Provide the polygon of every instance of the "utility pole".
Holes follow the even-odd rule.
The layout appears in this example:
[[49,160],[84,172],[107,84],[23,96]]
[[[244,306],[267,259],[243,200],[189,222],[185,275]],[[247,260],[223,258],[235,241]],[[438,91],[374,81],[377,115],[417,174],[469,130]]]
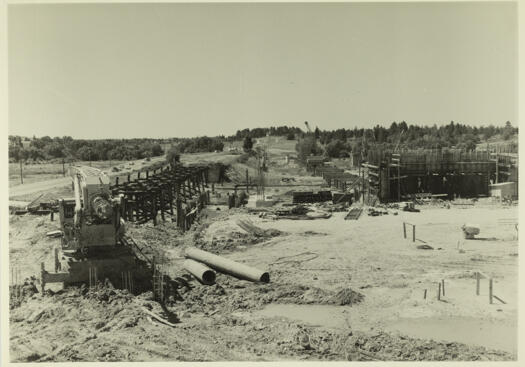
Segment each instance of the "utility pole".
[[[400,188],[400,178],[401,180],[400,173],[400,159],[399,159],[397,167],[398,175],[397,181],[398,185],[398,199],[399,203],[401,201]],[[399,156],[400,158],[400,155]]]
[[246,168],[246,192],[248,195],[249,191],[249,175],[248,168]]
[[22,157],[19,157],[20,167],[20,174],[21,184],[23,184],[23,166]]
[[63,177],[65,177],[65,160],[66,159],[62,158],[63,173]]

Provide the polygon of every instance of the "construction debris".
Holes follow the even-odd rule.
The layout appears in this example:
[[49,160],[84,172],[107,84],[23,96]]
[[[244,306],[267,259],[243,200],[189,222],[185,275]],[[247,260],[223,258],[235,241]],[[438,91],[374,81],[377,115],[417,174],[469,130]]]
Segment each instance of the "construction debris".
[[61,230],[56,230],[45,233],[48,238],[49,237],[55,238],[60,237],[64,234],[63,233]]
[[464,234],[465,239],[475,239],[475,235],[479,234],[480,232],[480,226],[476,224],[464,224],[461,228]]
[[251,221],[247,220],[238,219],[236,222],[237,225],[247,232],[252,234],[258,237],[273,237],[278,236],[282,234],[282,232],[275,229],[269,229],[265,230],[254,225]]
[[332,195],[331,191],[320,191],[316,193],[304,191],[305,192],[293,192],[292,196],[293,198],[293,204],[308,203],[312,203],[323,202],[332,200]]
[[360,208],[355,207],[351,209],[345,217],[345,220],[358,220],[363,210],[364,209]]

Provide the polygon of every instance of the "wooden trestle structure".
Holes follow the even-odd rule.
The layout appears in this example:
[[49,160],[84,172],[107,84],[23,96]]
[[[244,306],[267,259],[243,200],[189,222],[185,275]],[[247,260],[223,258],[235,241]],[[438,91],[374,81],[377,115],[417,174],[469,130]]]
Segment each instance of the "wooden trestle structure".
[[208,178],[208,166],[188,166],[178,165],[173,167],[168,165],[150,171],[137,172],[136,178],[132,179],[131,175],[127,174],[127,180],[121,180],[122,177],[115,177],[115,183],[111,186],[112,194],[122,198],[121,217],[128,222],[145,223],[151,220],[156,226],[158,213],[165,222],[166,215],[175,216],[177,224],[183,231],[190,228],[200,210],[209,203]]

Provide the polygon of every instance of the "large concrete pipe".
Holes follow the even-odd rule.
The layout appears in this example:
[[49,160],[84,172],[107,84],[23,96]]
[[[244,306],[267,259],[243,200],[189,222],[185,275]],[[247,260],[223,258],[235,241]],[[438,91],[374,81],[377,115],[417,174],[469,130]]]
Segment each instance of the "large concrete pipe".
[[204,284],[211,285],[215,283],[216,275],[214,271],[205,265],[199,262],[195,261],[191,259],[186,259],[183,265],[184,268]]
[[202,262],[218,271],[225,273],[244,279],[256,282],[262,282],[269,283],[269,273],[236,262],[213,254],[196,248],[187,248],[185,251],[185,257]]

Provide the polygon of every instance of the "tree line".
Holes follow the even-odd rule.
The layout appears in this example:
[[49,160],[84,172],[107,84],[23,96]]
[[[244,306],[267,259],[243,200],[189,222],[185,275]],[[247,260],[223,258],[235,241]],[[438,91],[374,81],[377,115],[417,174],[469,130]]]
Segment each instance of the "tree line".
[[94,140],[74,139],[68,136],[50,138],[52,137],[46,136],[39,138],[34,137],[31,139],[18,136],[9,136],[9,157],[11,161],[27,160],[38,161],[56,159],[89,161],[112,160],[132,160],[160,156],[164,153],[161,145],[153,139],[108,139]]
[[297,143],[296,148],[300,159],[310,155],[324,154],[332,158],[349,156],[353,152],[365,152],[372,147],[381,147],[387,149],[411,149],[424,148],[428,149],[455,148],[470,151],[475,150],[477,145],[495,139],[507,141],[517,137],[518,131],[508,120],[503,127],[491,125],[479,127],[466,125],[452,121],[448,124],[439,126],[435,125],[429,126],[408,125],[405,121],[399,123],[393,122],[388,128],[378,125],[372,128],[339,129],[330,131],[316,129],[312,134],[302,134],[302,139]]
[[164,154],[161,142],[170,143],[178,153],[189,153],[223,151],[224,142],[244,140],[244,150],[251,150],[252,139],[267,136],[283,136],[290,140],[299,139],[296,149],[300,158],[310,155],[324,154],[330,157],[343,157],[357,151],[366,151],[372,146],[381,146],[387,148],[458,148],[468,150],[475,150],[477,144],[495,139],[510,140],[517,136],[518,128],[513,126],[508,120],[504,126],[489,125],[480,127],[470,126],[452,121],[446,125],[419,126],[403,122],[392,122],[389,127],[377,125],[372,128],[362,128],[323,130],[316,128],[314,132],[305,132],[298,127],[282,126],[239,130],[233,135],[229,136],[159,139],[104,139],[94,140],[74,139],[68,136],[58,137],[25,138],[18,136],[9,136],[9,156],[11,161],[28,160],[38,161],[58,158],[88,161],[107,160],[131,160],[159,156]]
[[261,138],[267,136],[286,136],[288,139],[293,140],[297,134],[301,134],[305,133],[298,127],[291,127],[284,125],[283,126],[263,128],[257,128],[251,129],[247,128],[242,130],[237,130],[235,134],[227,137],[225,139],[230,142],[243,140],[248,137],[252,139],[257,138]]

